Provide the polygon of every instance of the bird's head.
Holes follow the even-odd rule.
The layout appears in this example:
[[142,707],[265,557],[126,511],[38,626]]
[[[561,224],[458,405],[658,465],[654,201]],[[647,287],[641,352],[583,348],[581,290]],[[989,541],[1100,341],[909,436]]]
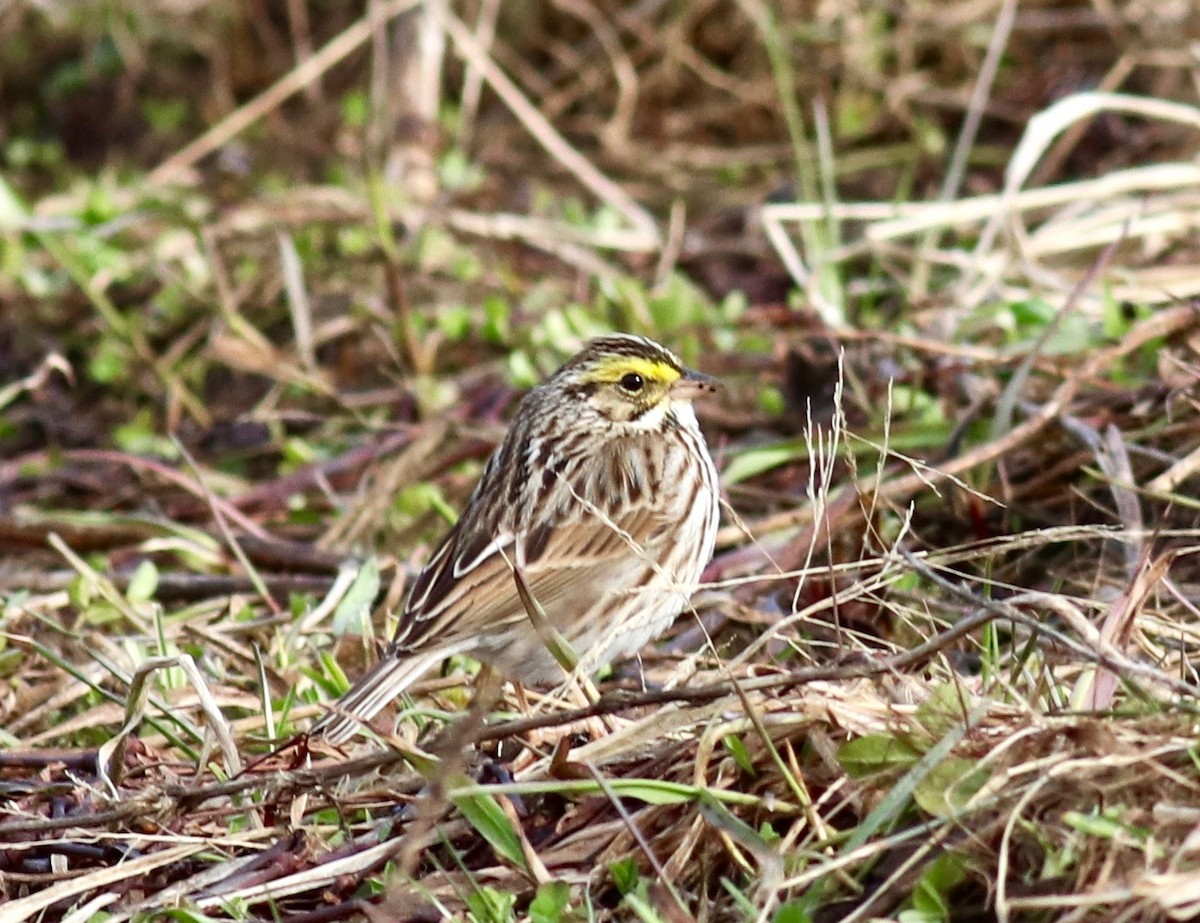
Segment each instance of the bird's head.
[[673,353],[651,340],[629,334],[613,334],[593,339],[552,377],[551,381],[564,388],[567,394],[585,404],[586,408],[609,422],[641,429],[656,428],[673,409],[688,412],[693,399],[718,391],[720,383],[710,376],[686,368]]

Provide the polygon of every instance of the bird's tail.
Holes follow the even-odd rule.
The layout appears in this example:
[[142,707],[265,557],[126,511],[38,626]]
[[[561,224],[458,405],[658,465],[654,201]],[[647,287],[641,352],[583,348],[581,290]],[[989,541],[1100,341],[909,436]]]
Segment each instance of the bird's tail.
[[308,734],[319,737],[333,745],[344,743],[364,724],[368,722],[390,702],[396,698],[427,672],[457,651],[453,649],[439,649],[430,652],[406,656],[391,652],[364,675],[333,705],[331,711],[315,723]]

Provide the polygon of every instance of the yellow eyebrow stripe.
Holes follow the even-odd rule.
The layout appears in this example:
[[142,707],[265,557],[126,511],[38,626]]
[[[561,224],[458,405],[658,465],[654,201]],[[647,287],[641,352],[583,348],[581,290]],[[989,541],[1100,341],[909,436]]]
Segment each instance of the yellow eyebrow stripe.
[[612,356],[600,360],[595,364],[593,372],[587,378],[593,381],[607,383],[617,382],[625,375],[631,373],[639,374],[649,381],[658,381],[669,385],[673,384],[681,377],[681,373],[672,366],[664,362],[637,357],[625,356]]

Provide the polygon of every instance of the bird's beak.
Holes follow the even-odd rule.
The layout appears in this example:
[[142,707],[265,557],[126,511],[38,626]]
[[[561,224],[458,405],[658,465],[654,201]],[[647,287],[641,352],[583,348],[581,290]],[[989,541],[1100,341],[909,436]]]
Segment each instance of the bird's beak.
[[685,368],[683,375],[671,386],[669,393],[672,399],[691,400],[713,394],[720,390],[723,386],[719,380],[707,374]]

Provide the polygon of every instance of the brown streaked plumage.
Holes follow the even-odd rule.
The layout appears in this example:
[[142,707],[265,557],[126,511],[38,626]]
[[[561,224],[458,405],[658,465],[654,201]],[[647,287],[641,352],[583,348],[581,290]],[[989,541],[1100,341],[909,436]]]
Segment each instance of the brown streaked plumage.
[[590,672],[661,634],[685,606],[712,552],[718,521],[719,482],[690,402],[719,387],[712,378],[687,370],[671,352],[647,338],[619,334],[597,338],[521,401],[506,438],[490,459],[459,520],[415,580],[393,642],[382,661],[359,680],[311,731],[338,744],[445,657],[467,652],[508,677],[531,685],[552,682],[564,676],[532,623],[518,594],[514,568],[548,619],[580,657],[579,671]]

